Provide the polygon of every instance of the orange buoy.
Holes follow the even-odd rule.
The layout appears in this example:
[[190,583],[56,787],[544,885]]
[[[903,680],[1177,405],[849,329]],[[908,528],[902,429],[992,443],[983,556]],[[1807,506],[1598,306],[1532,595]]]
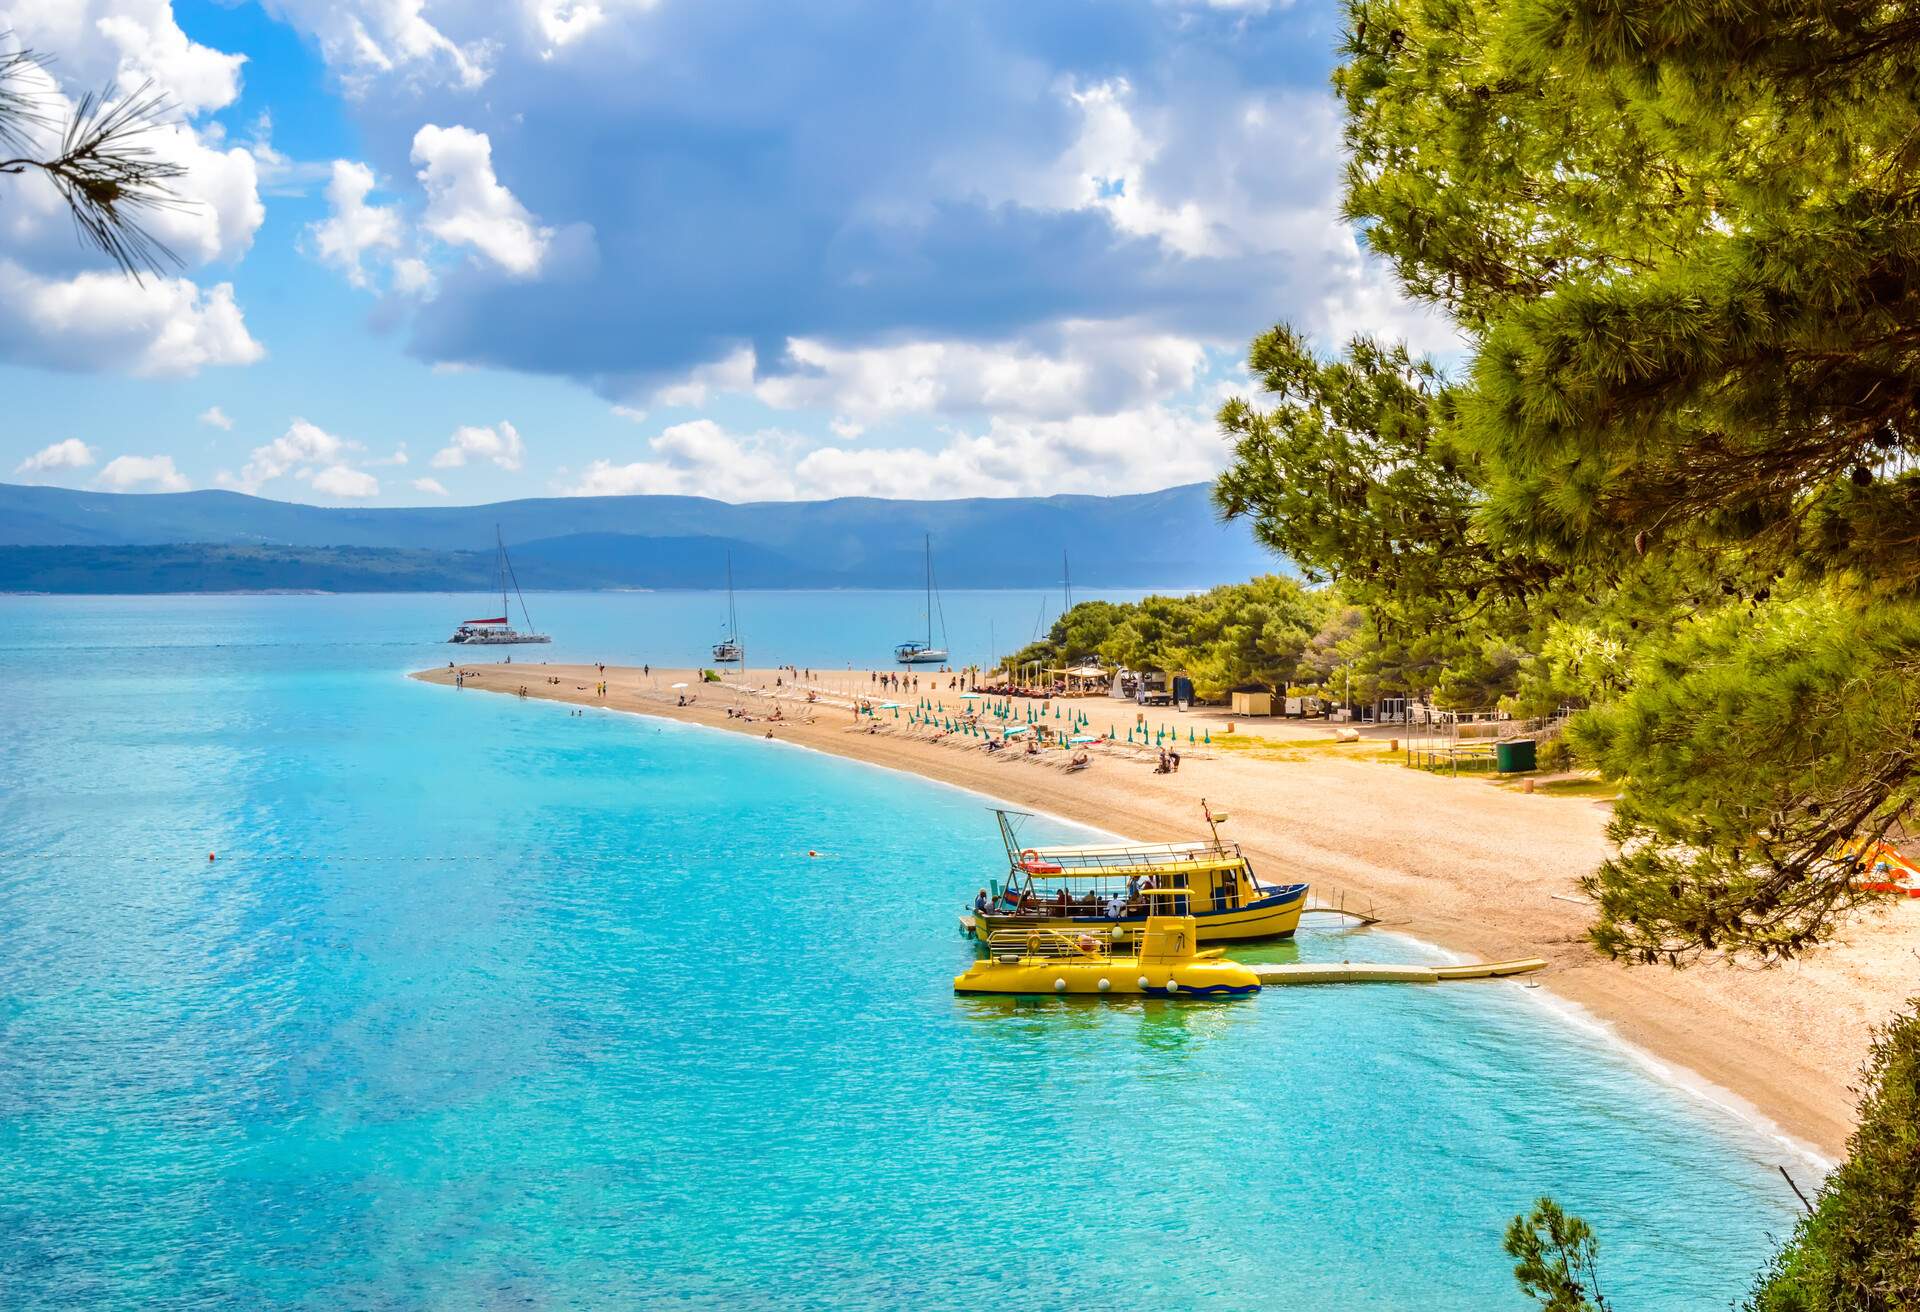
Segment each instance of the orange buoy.
[[210,851],[208,857],[209,862],[215,861],[216,857],[214,852]]

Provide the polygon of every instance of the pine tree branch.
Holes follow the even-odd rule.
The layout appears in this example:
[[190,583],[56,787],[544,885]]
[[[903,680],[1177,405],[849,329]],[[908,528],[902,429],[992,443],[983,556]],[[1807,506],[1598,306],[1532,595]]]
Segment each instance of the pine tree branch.
[[147,135],[170,121],[174,105],[149,79],[129,95],[115,99],[109,91],[83,94],[62,132],[58,152],[47,158],[35,152],[35,144],[56,121],[44,111],[44,96],[32,89],[27,78],[51,62],[48,57],[25,48],[0,55],[0,146],[13,152],[13,157],[0,161],[0,175],[18,175],[35,168],[48,178],[67,205],[82,243],[101,252],[137,282],[148,272],[160,277],[184,262],[149,230],[146,223],[153,213],[191,207],[170,185],[187,173],[185,167],[156,153]]

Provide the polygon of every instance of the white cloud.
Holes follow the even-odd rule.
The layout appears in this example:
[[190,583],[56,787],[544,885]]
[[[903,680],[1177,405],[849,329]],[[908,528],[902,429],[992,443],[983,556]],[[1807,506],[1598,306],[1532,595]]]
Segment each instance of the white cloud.
[[[1246,337],[1277,316],[1322,336],[1351,326],[1422,325],[1356,244],[1341,214],[1340,110],[1313,61],[1274,57],[1312,46],[1311,22],[1281,15],[1289,0],[1161,0],[1102,30],[1101,58],[1090,63],[1059,44],[1047,25],[980,22],[967,6],[898,7],[881,1],[764,7],[744,26],[723,6],[660,6],[657,17],[639,0],[272,0],[362,95],[355,116],[378,160],[412,153],[438,234],[391,274],[410,350],[429,363],[452,360],[572,377],[636,408],[696,407],[729,385],[688,374],[689,361],[725,356],[745,341],[884,351],[918,343],[995,343],[1024,355],[1040,374],[1012,380],[1022,411],[969,408],[958,383],[913,369],[848,422],[913,411],[915,386],[929,385],[955,413],[1064,419],[1076,360],[1055,338],[1070,322],[1117,321],[1131,334],[1243,349]],[[483,96],[461,96],[440,84],[474,80],[492,68]],[[761,345],[757,369],[779,373],[778,348]],[[1110,413],[1147,404],[1138,396],[1094,403]]]
[[229,283],[221,283],[204,290],[186,279],[147,279],[141,283],[114,273],[82,273],[66,279],[46,279],[6,259],[0,259],[0,354],[23,363],[76,371],[116,370],[147,377],[189,377],[206,366],[248,364],[262,358],[265,350],[249,335]]
[[330,212],[328,218],[310,225],[309,232],[320,258],[344,272],[352,285],[363,288],[369,282],[362,260],[370,252],[396,250],[402,243],[402,223],[396,207],[366,204],[366,198],[377,184],[373,172],[366,164],[345,160],[335,160],[326,192]]
[[614,415],[635,423],[645,422],[648,413],[645,409],[637,408],[622,404],[614,404],[611,408]]
[[422,227],[445,244],[471,246],[508,273],[521,278],[537,273],[553,234],[550,228],[541,227],[494,173],[489,135],[460,126],[443,128],[430,123],[420,128],[414,138],[411,159],[421,167],[418,176],[428,196]]
[[197,418],[200,423],[226,431],[230,431],[233,427],[233,421],[225,413],[219,405],[214,405],[201,413]]
[[864,425],[842,416],[835,416],[831,421],[829,427],[836,436],[845,441],[857,440],[864,432]]
[[756,356],[751,346],[739,346],[718,360],[696,366],[680,381],[656,389],[652,398],[654,404],[667,407],[684,407],[697,408],[705,405],[713,392],[743,392],[753,386],[756,368]]
[[768,429],[744,438],[732,434],[710,419],[698,419],[667,427],[649,442],[652,458],[619,465],[604,459],[593,461],[566,492],[584,496],[650,494],[707,495],[734,502],[791,498],[796,495],[790,458],[803,443],[792,434]]
[[1180,393],[1193,386],[1206,362],[1202,342],[1123,324],[1069,322],[1054,329],[1050,344],[925,341],[874,347],[838,348],[813,339],[791,339],[787,344],[788,372],[762,378],[753,389],[760,401],[777,408],[824,408],[857,420],[917,414],[990,414],[1035,418],[1063,418],[1079,414],[1116,412]]
[[980,433],[951,433],[945,445],[931,451],[908,447],[852,450],[828,446],[809,452],[795,467],[795,481],[809,496],[858,495],[895,498],[948,498],[970,496],[1046,495],[1063,491],[1110,494],[1149,490],[1211,478],[1224,464],[1227,449],[1210,414],[1201,410],[1152,406],[1115,415],[1026,422],[994,419]]
[[596,460],[561,490],[570,495],[702,495],[730,502],[858,496],[939,499],[975,496],[1047,495],[1064,491],[1109,494],[1144,491],[1210,478],[1224,465],[1228,450],[1208,408],[1151,405],[1112,415],[1024,421],[995,418],[976,431],[946,430],[944,443],[931,449],[903,446],[884,448],[811,447],[809,440],[786,430],[763,430],[740,436],[707,418],[669,426],[650,441],[648,457],[630,462]]
[[317,468],[338,466],[346,452],[358,449],[358,444],[336,436],[301,418],[295,418],[282,436],[254,449],[238,476],[223,470],[216,477],[216,482],[231,489],[252,493],[269,481],[295,471],[302,477],[312,477]]
[[1392,273],[1380,261],[1367,258],[1355,243],[1352,257],[1355,276],[1335,286],[1302,316],[1323,350],[1336,350],[1355,335],[1371,335],[1388,341],[1403,340],[1413,352],[1434,355],[1444,364],[1462,356],[1470,346],[1460,329],[1437,308],[1408,300],[1394,283]]
[[455,430],[447,446],[436,452],[430,463],[434,468],[441,469],[464,467],[470,459],[489,460],[502,469],[516,471],[521,468],[525,453],[522,438],[511,423],[503,421],[494,426],[463,426]]
[[1136,122],[1130,103],[1132,88],[1122,77],[1083,88],[1069,85],[1066,93],[1082,113],[1081,133],[1059,166],[1068,188],[1069,207],[1103,209],[1123,232],[1154,237],[1184,256],[1212,254],[1216,245],[1200,205],[1190,198],[1173,205],[1149,197],[1146,172],[1162,149],[1162,143],[1149,137]]
[[432,271],[424,261],[415,257],[403,257],[392,261],[392,288],[397,293],[408,295],[430,291],[434,282]]
[[422,477],[412,480],[411,485],[414,489],[422,493],[438,497],[445,497],[449,495],[448,490],[437,480],[431,477]]
[[31,479],[50,471],[80,469],[92,466],[96,459],[94,451],[84,442],[76,438],[70,438],[49,445],[25,459],[15,468],[14,475]]
[[380,491],[377,479],[371,475],[343,464],[334,464],[319,470],[312,475],[310,485],[314,491],[331,496],[350,499],[364,499],[378,496]]
[[224,53],[191,41],[174,20],[170,0],[15,0],[0,11],[0,30],[11,30],[23,44],[59,54],[61,75],[89,88],[114,85],[128,90],[149,78],[169,95],[182,113],[193,115],[226,106],[238,97],[243,56]]
[[425,16],[426,0],[279,0],[275,7],[317,37],[327,62],[343,77],[350,95],[364,93],[376,78],[388,76],[413,84],[444,83],[471,91],[487,81],[494,45],[484,39],[458,44]]
[[98,485],[113,491],[123,492],[146,488],[162,492],[179,492],[189,490],[191,484],[176,468],[171,457],[167,455],[150,456],[120,456],[111,461],[100,471],[95,480]]

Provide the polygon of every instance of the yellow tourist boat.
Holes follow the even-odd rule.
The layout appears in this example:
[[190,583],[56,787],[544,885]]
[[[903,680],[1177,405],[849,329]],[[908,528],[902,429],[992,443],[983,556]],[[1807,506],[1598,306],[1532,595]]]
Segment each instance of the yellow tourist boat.
[[1037,927],[1065,931],[1122,927],[1138,932],[1149,912],[1142,894],[1157,888],[1181,887],[1189,900],[1183,912],[1194,917],[1201,944],[1290,938],[1296,931],[1309,892],[1307,883],[1269,884],[1262,882],[1236,844],[1222,840],[1213,822],[1221,817],[1208,814],[1211,839],[1187,843],[1020,847],[1014,833],[1011,812],[996,811],[1010,862],[1006,882],[993,881],[961,919],[962,929],[984,943],[994,931]]
[[957,993],[1106,995],[1202,998],[1245,995],[1260,991],[1259,977],[1248,967],[1221,958],[1219,949],[1199,949],[1195,917],[1174,910],[1187,904],[1192,892],[1183,886],[1149,890],[1144,897],[1150,910],[1137,934],[1126,927],[1068,930],[1036,926],[995,930],[988,936],[988,955],[953,980]]

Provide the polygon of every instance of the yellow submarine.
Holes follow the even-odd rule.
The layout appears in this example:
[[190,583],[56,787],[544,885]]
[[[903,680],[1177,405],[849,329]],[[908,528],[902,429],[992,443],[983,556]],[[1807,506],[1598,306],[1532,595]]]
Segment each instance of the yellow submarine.
[[1199,949],[1196,919],[1186,912],[1191,892],[1182,887],[1144,891],[1150,907],[1143,925],[1077,929],[1037,926],[990,931],[987,956],[953,979],[956,993],[1112,995],[1201,998],[1253,994],[1262,988],[1258,976],[1249,967],[1221,958],[1221,949]]

